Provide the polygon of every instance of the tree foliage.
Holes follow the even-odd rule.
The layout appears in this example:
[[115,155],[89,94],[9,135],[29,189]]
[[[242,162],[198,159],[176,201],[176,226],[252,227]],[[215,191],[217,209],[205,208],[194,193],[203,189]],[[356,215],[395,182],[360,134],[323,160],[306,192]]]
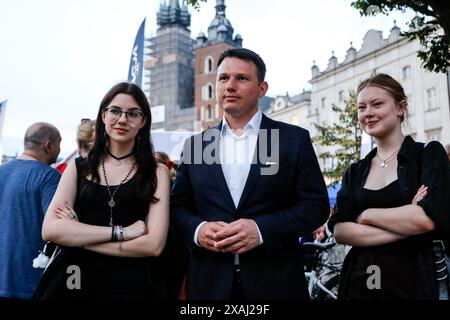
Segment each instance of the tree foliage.
[[340,180],[350,164],[360,159],[360,151],[362,131],[358,123],[358,111],[355,92],[350,90],[348,100],[344,100],[345,106],[341,108],[334,104],[332,106],[332,110],[338,115],[339,123],[334,123],[331,125],[325,123],[321,125],[314,124],[319,133],[313,140],[323,146],[341,146],[335,153],[328,152],[322,153],[319,157],[323,159],[333,158],[338,161],[334,169],[324,171],[323,174],[332,179],[338,181]]
[[[399,10],[403,12],[408,8],[413,10],[419,15],[408,23],[410,30],[401,33],[411,41],[415,39],[419,40],[424,49],[418,52],[418,56],[422,61],[423,67],[429,71],[447,73],[450,66],[450,7],[447,0],[358,0],[352,2],[352,6],[359,10],[360,14],[364,16],[375,15],[379,13],[386,14],[394,10]],[[441,26],[443,33],[437,33]]]
[[200,8],[201,2],[205,2],[208,0],[186,0],[187,4],[198,10]]

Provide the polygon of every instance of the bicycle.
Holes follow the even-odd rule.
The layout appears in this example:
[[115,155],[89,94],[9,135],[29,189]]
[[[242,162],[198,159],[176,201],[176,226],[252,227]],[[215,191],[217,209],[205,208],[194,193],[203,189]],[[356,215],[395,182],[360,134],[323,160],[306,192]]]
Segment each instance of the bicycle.
[[311,271],[305,271],[305,277],[308,282],[308,291],[312,300],[336,300],[337,298],[338,287],[340,278],[340,271],[342,267],[342,259],[337,259],[340,261],[332,261],[329,256],[330,250],[331,248],[335,247],[336,243],[333,239],[331,242],[320,243],[310,242],[304,242],[302,245],[303,249],[310,249],[314,250],[313,259],[310,264]]

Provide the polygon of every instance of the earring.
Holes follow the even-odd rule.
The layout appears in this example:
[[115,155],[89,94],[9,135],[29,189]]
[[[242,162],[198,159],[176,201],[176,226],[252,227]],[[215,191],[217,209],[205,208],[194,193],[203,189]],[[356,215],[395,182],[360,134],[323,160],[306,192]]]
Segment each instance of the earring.
[[136,149],[139,150],[140,150],[140,141],[141,139],[139,135],[137,137],[136,145]]

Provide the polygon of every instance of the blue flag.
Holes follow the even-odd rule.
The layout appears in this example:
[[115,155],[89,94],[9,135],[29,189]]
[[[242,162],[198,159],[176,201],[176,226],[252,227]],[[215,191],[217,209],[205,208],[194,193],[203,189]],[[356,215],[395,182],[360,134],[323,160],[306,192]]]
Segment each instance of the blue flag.
[[129,69],[128,76],[128,81],[136,84],[141,87],[142,85],[143,62],[144,50],[144,44],[145,22],[145,17],[138,31],[133,47],[131,56]]

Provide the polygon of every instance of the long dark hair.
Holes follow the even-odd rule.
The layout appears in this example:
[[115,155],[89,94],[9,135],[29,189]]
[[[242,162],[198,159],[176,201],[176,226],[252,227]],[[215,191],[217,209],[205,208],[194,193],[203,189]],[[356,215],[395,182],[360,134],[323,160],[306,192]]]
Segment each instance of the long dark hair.
[[136,174],[139,196],[145,199],[149,199],[153,202],[158,200],[154,195],[157,183],[156,174],[156,162],[154,156],[153,146],[150,139],[151,121],[151,113],[149,103],[143,91],[135,84],[126,82],[122,82],[113,86],[106,94],[101,102],[96,121],[95,130],[96,134],[94,144],[88,155],[86,165],[83,171],[84,176],[91,175],[92,182],[100,183],[100,177],[98,169],[101,161],[104,157],[107,149],[107,136],[102,118],[102,114],[106,108],[117,94],[123,93],[132,96],[138,104],[144,114],[143,120],[146,120],[145,124],[139,131],[136,137],[133,152],[137,165],[137,170]]

